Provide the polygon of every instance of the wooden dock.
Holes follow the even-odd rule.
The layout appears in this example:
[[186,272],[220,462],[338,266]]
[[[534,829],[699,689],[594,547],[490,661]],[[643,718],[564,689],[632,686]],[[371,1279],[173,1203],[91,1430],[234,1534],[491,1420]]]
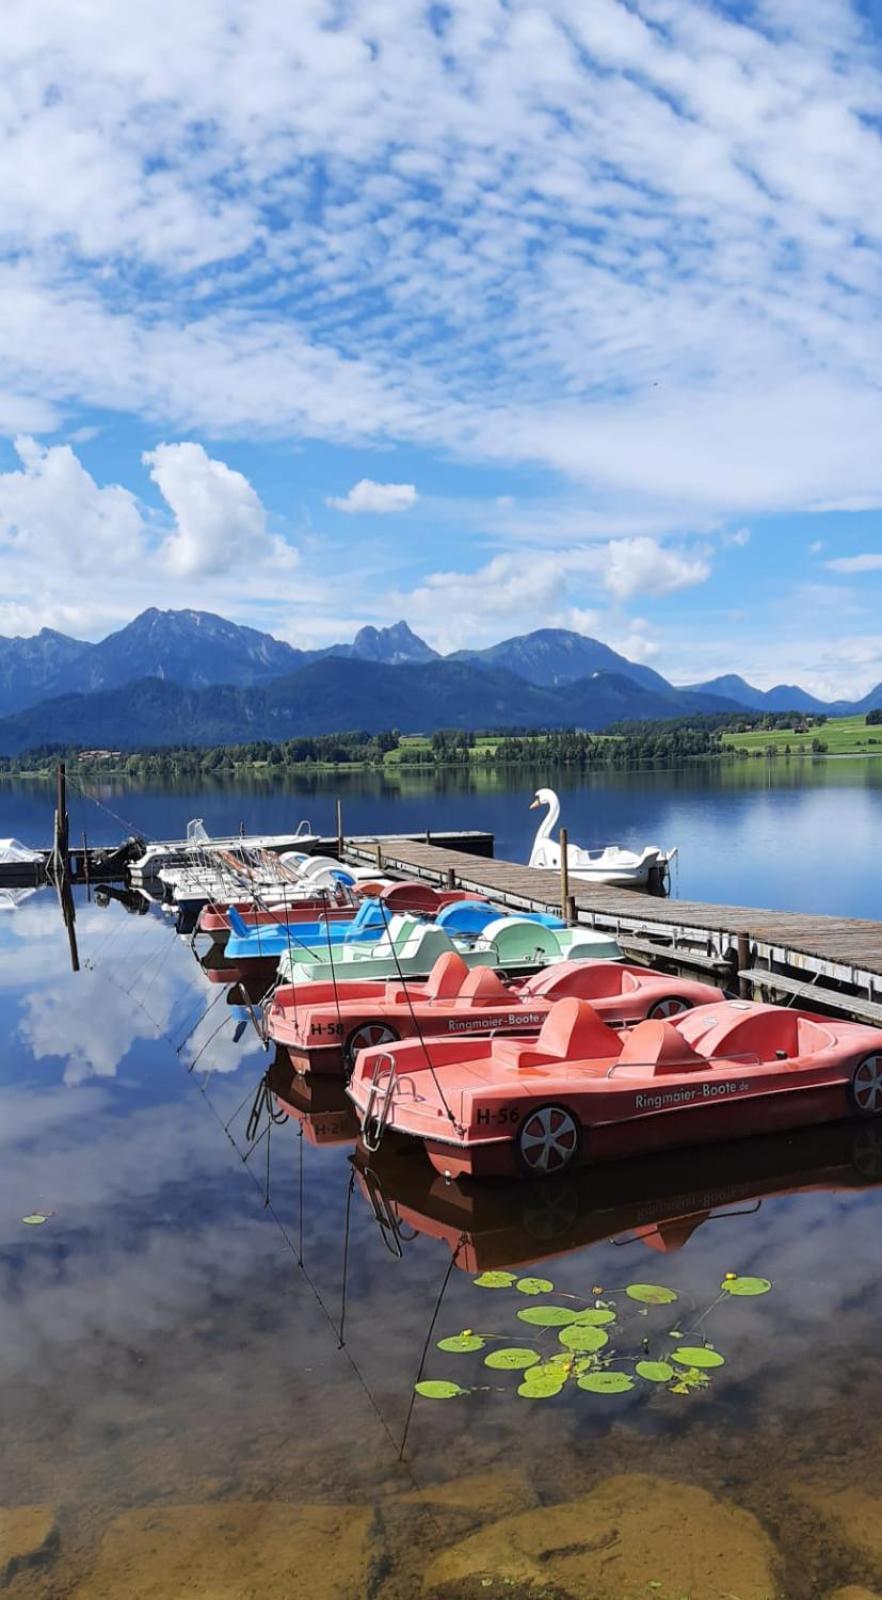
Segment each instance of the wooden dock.
[[[804,1007],[845,1011],[862,1020],[882,1025],[882,922],[659,898],[633,890],[586,884],[570,877],[569,918],[613,934],[627,952],[666,968],[714,974],[727,986],[773,999],[792,999]],[[419,841],[379,842],[384,869],[396,876],[417,877],[437,885],[452,884],[486,894],[512,910],[561,911],[561,875],[498,859],[478,861],[464,853]],[[348,840],[345,848],[349,859],[359,864],[377,861],[377,841]]]
[[[143,839],[133,838],[118,846],[102,846],[66,844],[67,876],[72,887],[125,881],[128,866],[145,851],[146,844]],[[379,836],[381,843],[395,844],[403,841],[430,840],[435,845],[462,853],[468,857],[493,857],[494,834],[477,830],[458,830],[402,835]],[[42,887],[54,881],[51,868],[57,851],[56,846],[40,851],[36,861],[0,863],[0,888]],[[336,855],[340,841],[334,835],[310,840],[309,854]],[[184,847],[184,841],[159,841],[170,848]],[[350,842],[356,847],[369,842],[357,838]],[[370,845],[375,857],[376,836],[371,836]],[[205,849],[210,852],[210,840]]]

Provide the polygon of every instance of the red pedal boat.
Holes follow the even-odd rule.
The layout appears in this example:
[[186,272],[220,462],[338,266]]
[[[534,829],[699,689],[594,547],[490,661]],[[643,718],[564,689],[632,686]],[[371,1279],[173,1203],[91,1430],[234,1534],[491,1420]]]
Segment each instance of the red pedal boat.
[[440,890],[416,880],[393,882],[370,880],[353,885],[351,891],[340,888],[338,897],[326,893],[303,899],[283,899],[277,904],[257,905],[253,900],[247,901],[208,904],[201,909],[197,924],[197,932],[209,934],[217,940],[225,939],[230,931],[229,911],[231,904],[248,927],[269,926],[316,921],[334,922],[352,920],[362,901],[371,897],[379,898],[390,916],[398,912],[417,912],[431,917],[450,903],[483,898],[470,890]]
[[604,961],[560,961],[526,980],[507,986],[491,968],[469,969],[457,953],[449,951],[438,959],[426,983],[347,981],[334,986],[328,982],[278,988],[267,1013],[268,1036],[286,1047],[299,1070],[325,1074],[350,1073],[359,1050],[416,1036],[470,1036],[493,1033],[526,1034],[538,1032],[555,1001],[568,995],[588,1000],[610,1026],[622,1026],[647,1017],[672,1016],[696,1006],[724,999],[721,991],[711,985],[688,981],[627,964]]
[[407,1042],[359,1052],[350,1087],[368,1149],[376,1147],[386,1127],[421,1141],[432,1164],[447,1177],[550,1176],[570,1167],[771,1131],[836,1121],[848,1115],[882,1116],[882,1029],[759,1003],[732,1001],[698,1008],[673,1020],[648,1020],[621,1034],[608,1027],[587,1002],[570,997],[553,1005],[537,1039],[437,1039]]

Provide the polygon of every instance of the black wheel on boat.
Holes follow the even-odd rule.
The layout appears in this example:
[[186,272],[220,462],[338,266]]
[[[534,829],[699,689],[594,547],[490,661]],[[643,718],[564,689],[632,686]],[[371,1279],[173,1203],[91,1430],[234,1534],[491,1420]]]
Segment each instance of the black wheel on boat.
[[400,1041],[400,1033],[381,1020],[368,1020],[355,1027],[346,1038],[344,1046],[344,1062],[347,1073],[350,1077],[354,1068],[357,1055],[359,1051],[381,1045]]
[[882,1054],[872,1054],[862,1058],[853,1071],[850,1088],[850,1096],[853,1107],[859,1115],[870,1118],[882,1115]]
[[671,996],[656,1002],[649,1010],[647,1014],[648,1019],[661,1020],[669,1019],[692,1008],[692,1002],[680,996]]
[[572,1164],[578,1155],[581,1142],[581,1130],[575,1115],[563,1105],[547,1104],[535,1108],[524,1117],[517,1130],[515,1140],[518,1162],[526,1175],[536,1178],[552,1177],[561,1173]]

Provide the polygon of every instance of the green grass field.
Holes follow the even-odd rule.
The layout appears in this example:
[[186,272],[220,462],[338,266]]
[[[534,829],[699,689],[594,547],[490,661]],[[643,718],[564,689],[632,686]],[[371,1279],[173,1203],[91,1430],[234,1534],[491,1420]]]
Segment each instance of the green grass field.
[[791,754],[811,754],[812,740],[817,739],[827,746],[827,754],[834,755],[856,754],[861,755],[882,754],[882,725],[867,726],[864,715],[832,718],[819,727],[812,727],[805,733],[795,733],[790,729],[763,729],[748,733],[723,733],[722,742],[747,751],[764,753],[773,747],[777,755],[784,755],[789,744]]

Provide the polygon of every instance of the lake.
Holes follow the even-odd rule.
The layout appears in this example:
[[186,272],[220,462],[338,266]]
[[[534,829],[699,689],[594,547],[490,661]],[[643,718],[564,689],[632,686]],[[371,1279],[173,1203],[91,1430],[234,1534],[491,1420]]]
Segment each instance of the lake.
[[[882,1373],[878,1353],[882,1146],[874,1124],[847,1125],[582,1174],[554,1185],[448,1185],[411,1154],[356,1160],[346,1099],[334,1087],[290,1089],[287,1115],[246,1132],[256,1093],[270,1063],[244,1013],[211,984],[163,914],[77,900],[82,973],[71,975],[57,905],[42,891],[0,919],[0,1195],[2,1454],[0,1461],[0,1581],[13,1600],[300,1600],[473,1600],[646,1600],[825,1600],[847,1585],[882,1590],[882,1534],[876,1508]],[[882,772],[876,763],[835,762],[557,779],[570,836],[579,842],[680,845],[680,894],[873,917],[880,911]],[[526,808],[541,774],[446,774],[436,783],[408,773],[397,783],[367,775],[142,790],[112,781],[95,790],[102,804],[146,834],[176,835],[195,814],[212,830],[290,828],[304,815],[331,833],[337,794],[350,832],[480,827],[496,832],[498,854],[525,858],[536,819]],[[578,1316],[634,1379],[615,1393],[580,1386],[579,1351],[558,1392],[526,1398],[520,1368],[486,1364],[488,1355],[515,1347],[547,1367],[572,1323],[541,1320],[550,1307]],[[5,780],[0,787],[0,834],[45,844],[52,820],[49,786]],[[707,1336],[723,1360],[679,1386],[658,1371],[691,1372],[671,1354]],[[120,824],[90,801],[78,800],[72,826],[96,841],[118,838]],[[726,1274],[772,1283],[767,1293],[732,1295]],[[415,1381],[457,1386],[454,1399],[415,1397]],[[437,1347],[467,1330],[463,1350]]]

